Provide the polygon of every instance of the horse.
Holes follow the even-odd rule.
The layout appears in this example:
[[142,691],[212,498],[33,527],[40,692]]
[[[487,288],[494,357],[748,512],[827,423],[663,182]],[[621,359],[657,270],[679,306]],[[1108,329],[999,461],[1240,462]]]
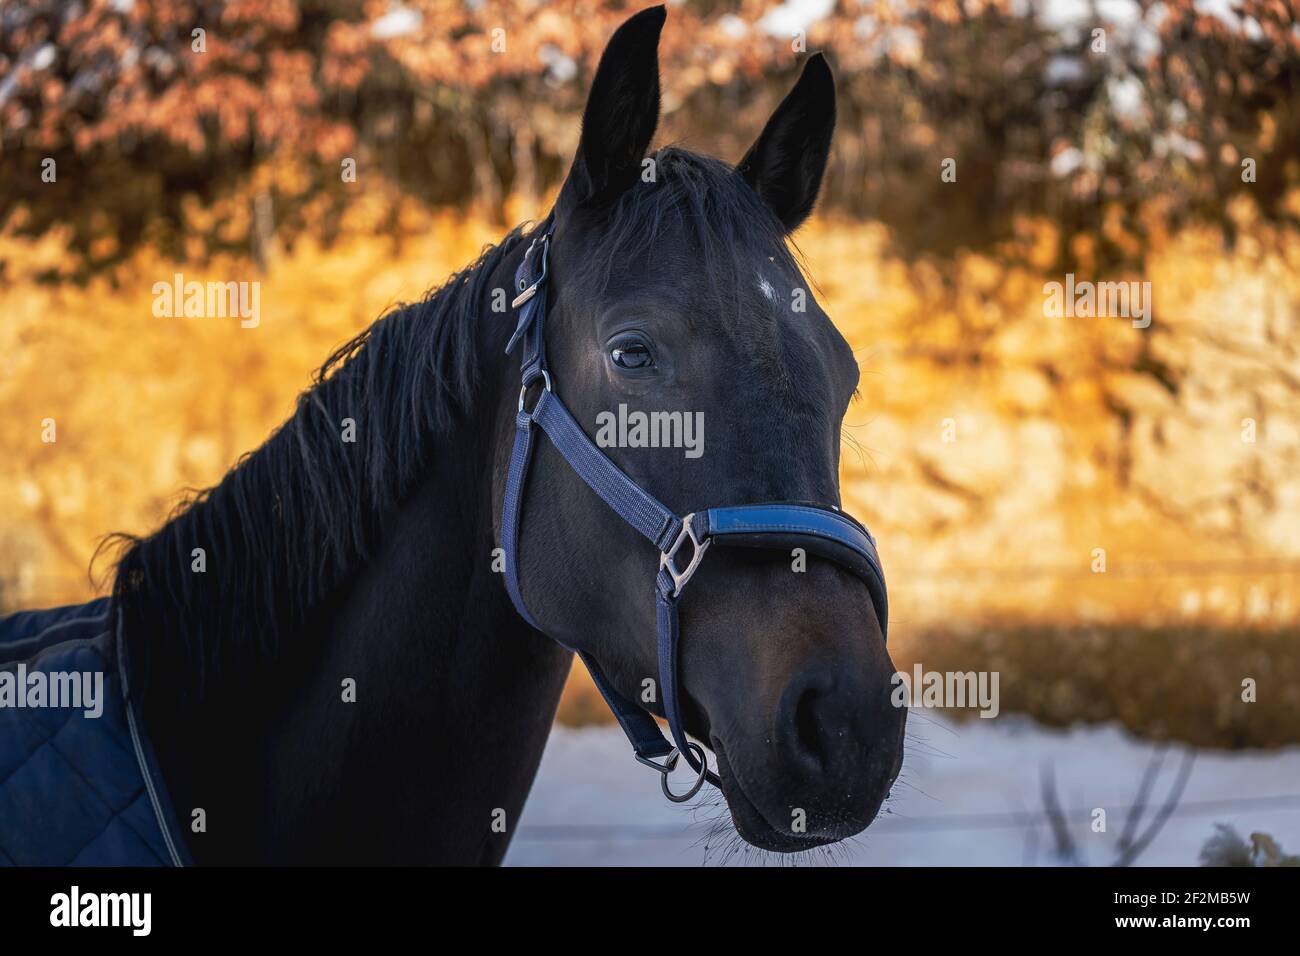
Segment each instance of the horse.
[[[419,302],[394,308],[328,358],[286,422],[148,537],[121,536],[111,595],[82,615],[65,611],[53,627],[84,620],[126,705],[123,720],[164,839],[152,841],[160,862],[210,864],[498,864],[504,857],[541,759],[575,652],[589,665],[642,759],[668,780],[681,759],[721,791],[738,834],[755,847],[789,854],[857,835],[875,818],[901,768],[906,709],[893,705],[883,588],[870,536],[839,511],[839,435],[860,374],[852,351],[811,293],[788,237],[813,211],[836,124],[833,74],[816,54],[737,166],[674,145],[649,151],[659,117],[658,41],[667,15],[662,5],[633,14],[609,39],[588,93],[577,151],[552,209],[541,222],[518,227]],[[697,416],[708,438],[697,456],[663,442],[592,443],[599,417],[619,409]],[[23,826],[49,835],[55,815],[29,799]],[[627,513],[660,500],[665,525],[646,531]],[[19,863],[11,821],[0,821],[0,859]],[[649,741],[655,715],[670,720],[675,747]],[[715,507],[726,503],[801,502],[765,512]],[[531,373],[506,352],[522,338]],[[801,545],[819,541],[842,554],[805,554]],[[94,858],[118,863],[120,839]],[[744,547],[704,549],[729,534]]]

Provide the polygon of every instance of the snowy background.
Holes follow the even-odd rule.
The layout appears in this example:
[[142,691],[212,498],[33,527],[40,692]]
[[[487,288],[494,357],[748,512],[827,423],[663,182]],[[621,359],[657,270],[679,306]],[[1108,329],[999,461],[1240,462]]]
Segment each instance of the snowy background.
[[[1154,747],[1111,726],[1050,730],[1018,717],[955,723],[927,714],[909,719],[908,747],[902,776],[879,819],[863,834],[837,850],[792,857],[761,853],[736,842],[719,795],[710,788],[691,805],[672,805],[662,797],[655,775],[633,761],[625,738],[616,726],[574,729],[556,726],[506,861],[507,865],[1056,865],[1041,793],[1044,767],[1053,767],[1059,798],[1080,853],[1090,865],[1109,865]],[[1300,746],[1277,751],[1198,752],[1181,802],[1137,865],[1197,865],[1199,851],[1218,823],[1229,823],[1244,837],[1257,830],[1271,834],[1290,854],[1300,849]],[[1174,780],[1183,749],[1170,748],[1149,799],[1157,808]],[[1095,806],[1107,809],[1107,833],[1092,833],[1090,824]]]

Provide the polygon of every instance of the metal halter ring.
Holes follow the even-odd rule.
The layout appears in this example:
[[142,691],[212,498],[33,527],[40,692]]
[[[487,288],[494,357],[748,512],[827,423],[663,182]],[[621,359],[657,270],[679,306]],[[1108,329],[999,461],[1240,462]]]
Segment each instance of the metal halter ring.
[[[534,380],[524,383],[521,387],[518,404],[518,411],[523,412],[528,389]],[[544,390],[548,392],[553,391],[551,378],[547,370],[543,369],[540,372],[543,382]]]
[[676,747],[667,755],[662,764],[646,757],[635,755],[637,761],[661,773],[661,787],[665,796],[672,802],[683,803],[694,797],[701,789],[709,774],[707,761],[703,748],[693,742],[688,742],[688,747],[699,760],[700,768],[696,781],[686,793],[676,794],[669,788],[668,776],[675,768],[680,758],[680,752]]

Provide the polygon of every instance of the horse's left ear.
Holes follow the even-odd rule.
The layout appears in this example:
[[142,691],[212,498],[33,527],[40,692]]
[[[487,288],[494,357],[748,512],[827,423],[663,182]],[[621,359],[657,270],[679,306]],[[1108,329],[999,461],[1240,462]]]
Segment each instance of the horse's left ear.
[[660,103],[658,41],[667,14],[663,5],[641,11],[624,22],[614,33],[602,54],[584,111],[579,149],[560,195],[560,206],[567,209],[589,201],[614,198],[635,182],[658,122]]
[[771,117],[757,140],[736,168],[783,223],[787,232],[793,231],[805,220],[814,206],[827,163],[836,115],[833,77],[824,57],[819,52],[808,60],[797,83]]

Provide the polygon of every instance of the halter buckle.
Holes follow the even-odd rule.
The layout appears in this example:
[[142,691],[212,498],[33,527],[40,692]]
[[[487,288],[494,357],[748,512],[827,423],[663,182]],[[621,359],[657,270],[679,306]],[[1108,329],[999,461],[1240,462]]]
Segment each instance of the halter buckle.
[[531,255],[540,238],[542,245],[540,256],[541,271],[533,283],[522,289],[512,302],[512,308],[518,308],[533,298],[547,277],[548,271],[549,247],[550,235],[549,231],[540,237],[533,239],[525,253],[525,262]]
[[[667,570],[673,582],[674,588],[670,596],[676,598],[694,574],[710,544],[711,539],[697,537],[692,523],[696,513],[690,513],[684,517],[681,530],[668,550],[660,553],[660,570]],[[682,545],[688,540],[692,543],[693,551],[690,561],[684,570],[678,570],[675,558]]]

